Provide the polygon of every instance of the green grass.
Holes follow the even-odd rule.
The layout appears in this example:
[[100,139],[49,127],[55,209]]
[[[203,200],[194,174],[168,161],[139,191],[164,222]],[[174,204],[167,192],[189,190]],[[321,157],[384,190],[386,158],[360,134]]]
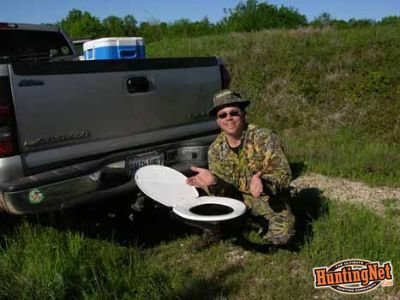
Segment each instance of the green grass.
[[54,229],[22,222],[11,236],[7,236],[0,255],[0,280],[2,288],[0,292],[0,298],[19,299],[55,299],[86,298],[90,299],[133,298],[162,298],[168,285],[168,277],[164,271],[160,272],[158,267],[153,265],[151,259],[145,259],[145,255],[133,248],[129,249],[111,243],[85,237],[80,233],[61,232]]
[[301,137],[285,132],[283,134],[283,139],[287,141],[286,148],[290,162],[297,162],[301,164],[303,171],[310,170],[314,172],[332,176],[349,178],[355,180],[361,180],[371,185],[399,186],[400,170],[400,145],[396,144],[387,144],[382,142],[370,140],[363,135],[349,129],[341,129],[343,130],[332,131],[327,133],[311,134],[307,137]]
[[397,67],[400,60],[400,31],[398,25],[389,25],[343,30],[327,29],[267,30],[250,33],[235,33],[190,39],[167,40],[147,45],[149,56],[156,57],[217,55],[223,58],[232,77],[232,87],[241,92],[243,96],[252,100],[249,110],[249,120],[277,131],[289,146],[289,155],[297,161],[308,165],[305,170],[365,181],[370,184],[400,186],[399,150],[400,130],[400,74]]
[[[398,247],[400,240],[398,216],[389,212],[384,216],[376,215],[368,209],[324,200],[315,194],[309,193],[301,196],[293,205],[299,221],[298,228],[297,250],[280,250],[273,252],[260,252],[255,248],[242,246],[233,236],[200,252],[191,252],[191,246],[199,236],[189,231],[159,242],[150,247],[143,244],[129,244],[122,246],[115,238],[89,237],[85,230],[59,229],[31,218],[22,218],[14,223],[14,227],[1,234],[0,269],[0,299],[210,299],[309,299],[313,297],[333,298],[338,296],[334,291],[313,289],[312,267],[329,266],[340,260],[355,258],[377,261],[392,261],[395,279],[400,275],[400,262],[398,258]],[[367,298],[388,293],[393,295],[400,290],[397,284],[390,288],[380,288],[366,295]],[[148,232],[148,226],[171,227],[170,221],[165,217],[158,226],[151,220],[147,220],[141,229]],[[57,219],[61,222],[68,216],[61,214]],[[92,226],[88,220],[87,226]]]

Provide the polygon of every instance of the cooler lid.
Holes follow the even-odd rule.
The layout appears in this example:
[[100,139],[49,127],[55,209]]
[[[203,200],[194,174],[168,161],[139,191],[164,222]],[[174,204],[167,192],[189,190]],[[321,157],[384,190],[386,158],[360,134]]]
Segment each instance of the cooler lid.
[[138,46],[136,45],[143,46],[144,44],[144,39],[141,37],[109,37],[105,38],[101,38],[88,41],[84,43],[83,44],[83,49],[85,50],[93,48],[107,47],[114,46]]
[[187,185],[186,181],[187,177],[174,169],[165,166],[157,165],[149,165],[138,169],[134,176],[137,185],[144,194],[156,201],[168,207],[173,207],[178,204],[188,201],[192,201],[199,196],[199,195],[195,187]]

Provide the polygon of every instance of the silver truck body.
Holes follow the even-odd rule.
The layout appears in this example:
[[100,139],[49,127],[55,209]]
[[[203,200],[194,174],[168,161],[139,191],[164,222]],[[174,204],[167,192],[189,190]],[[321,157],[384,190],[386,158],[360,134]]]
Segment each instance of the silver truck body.
[[217,125],[207,117],[207,110],[212,104],[212,95],[223,86],[221,61],[214,57],[203,58],[174,58],[164,59],[85,61],[12,61],[5,63],[0,62],[0,102],[9,105],[12,111],[11,133],[15,150],[10,154],[0,158],[0,208],[14,214],[35,213],[60,209],[81,203],[132,190],[136,187],[132,174],[139,164],[161,163],[187,173],[192,164],[205,166],[207,162],[207,148],[217,133]]

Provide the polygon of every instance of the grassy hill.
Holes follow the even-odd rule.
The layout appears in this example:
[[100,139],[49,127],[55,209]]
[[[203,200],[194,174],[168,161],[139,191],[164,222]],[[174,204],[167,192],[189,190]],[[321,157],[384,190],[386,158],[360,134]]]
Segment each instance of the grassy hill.
[[251,121],[276,130],[285,141],[290,159],[305,170],[355,179],[361,179],[371,184],[400,185],[400,74],[399,70],[400,58],[400,26],[395,25],[339,30],[328,28],[324,29],[272,30],[250,33],[236,33],[191,39],[167,40],[147,45],[149,57],[192,56],[217,55],[222,57],[232,76],[232,87],[253,101],[248,113]]

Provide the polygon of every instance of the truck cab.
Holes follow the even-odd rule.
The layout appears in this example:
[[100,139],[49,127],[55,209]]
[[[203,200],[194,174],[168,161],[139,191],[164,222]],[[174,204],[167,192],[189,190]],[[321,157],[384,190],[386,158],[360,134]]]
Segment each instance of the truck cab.
[[2,22],[0,25],[0,37],[3,42],[0,48],[0,60],[39,61],[54,59],[70,59],[75,57],[75,50],[67,36],[59,29],[55,27],[49,26],[27,24],[7,23]]

